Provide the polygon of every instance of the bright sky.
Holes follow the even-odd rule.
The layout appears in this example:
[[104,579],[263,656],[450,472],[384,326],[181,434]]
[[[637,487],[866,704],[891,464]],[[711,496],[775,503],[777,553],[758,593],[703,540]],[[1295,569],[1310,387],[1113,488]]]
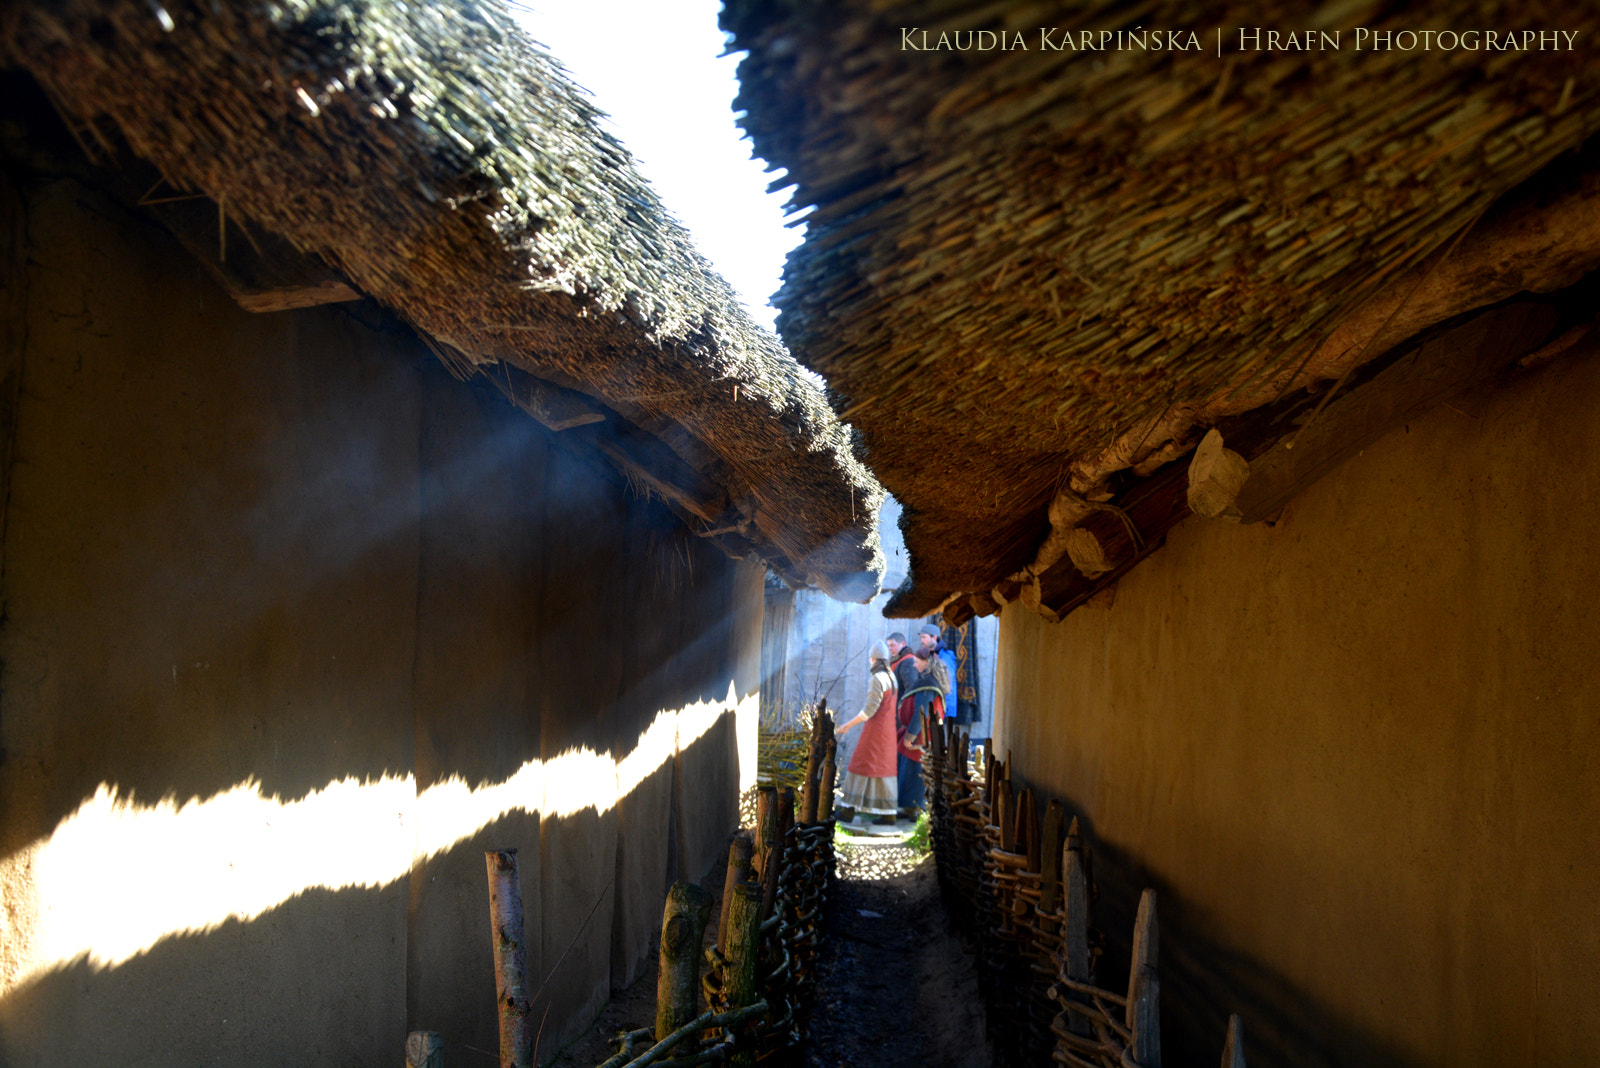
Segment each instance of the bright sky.
[[599,108],[610,115],[612,130],[639,161],[639,167],[673,215],[690,230],[697,248],[744,298],[755,319],[770,327],[776,313],[767,302],[779,286],[785,254],[803,238],[804,227],[784,228],[783,194],[766,194],[765,187],[778,174],[766,174],[736,127],[731,103],[737,90],[737,54],[719,58],[726,41],[716,22],[721,0],[522,0],[512,6],[525,28],[567,68],[575,82],[590,92]]

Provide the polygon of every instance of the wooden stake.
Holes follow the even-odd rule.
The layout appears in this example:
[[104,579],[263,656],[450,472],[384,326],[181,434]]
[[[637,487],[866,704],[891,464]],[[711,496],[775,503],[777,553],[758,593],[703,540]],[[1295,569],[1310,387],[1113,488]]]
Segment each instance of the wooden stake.
[[742,831],[737,833],[731,842],[718,928],[717,945],[726,953],[727,945],[729,914],[734,888],[741,883],[753,881],[753,864],[754,845],[750,833]]
[[714,899],[708,891],[693,883],[677,882],[669,890],[664,908],[658,977],[655,1037],[658,1042],[698,1015],[699,983],[699,967],[702,956],[701,947]]
[[1160,1068],[1159,985],[1156,968],[1158,952],[1158,931],[1155,890],[1147,888],[1142,892],[1133,935],[1132,958],[1125,1023],[1133,1038],[1131,1055],[1141,1068]]
[[998,781],[996,795],[991,812],[991,822],[1000,829],[1001,850],[1012,853],[1016,852],[1016,822],[1014,814],[1015,803],[1009,778],[1003,778]]
[[523,913],[516,849],[489,851],[485,853],[490,893],[491,927],[495,968],[501,1068],[533,1068],[531,1022],[524,942]]
[[1056,910],[1060,889],[1062,867],[1064,807],[1059,800],[1052,800],[1047,807],[1040,846],[1041,899],[1039,909],[1042,914],[1048,915]]
[[[727,940],[724,950],[726,960],[722,990],[727,1009],[736,1009],[751,1005],[756,999],[756,978],[759,943],[761,892],[758,886],[741,882],[732,888],[727,918]],[[734,1056],[732,1063],[740,1066],[753,1064],[752,1054],[745,1052]]]
[[830,725],[825,743],[824,760],[819,781],[819,797],[817,815],[818,822],[832,819],[837,768],[836,761],[836,750],[837,740]]
[[[1064,920],[1062,934],[1063,965],[1068,979],[1085,984],[1092,982],[1091,959],[1088,939],[1089,917],[1089,888],[1083,853],[1079,820],[1073,817],[1062,853]],[[1093,1034],[1093,1028],[1086,1016],[1072,1012],[1069,1016],[1069,1030],[1078,1035],[1087,1036]]]
[[1233,1013],[1229,1018],[1225,1043],[1221,1062],[1222,1068],[1246,1068],[1241,1016]]
[[1017,802],[1016,827],[1015,839],[1018,852],[1025,853],[1028,857],[1026,870],[1037,873],[1041,868],[1040,838],[1037,812],[1031,787],[1022,789]]
[[443,1068],[443,1042],[439,1033],[430,1031],[414,1031],[409,1033],[405,1045],[406,1068]]
[[763,891],[762,922],[771,915],[781,867],[782,840],[779,836],[779,816],[777,790],[771,786],[761,786],[758,791],[757,804],[756,861]]
[[780,854],[780,866],[782,853],[786,846],[790,832],[795,824],[795,797],[792,787],[781,787],[778,792],[779,815],[777,832]]
[[807,759],[801,801],[800,820],[802,824],[811,824],[818,821],[818,781],[823,760],[823,743],[819,731],[826,717],[825,704],[820,705],[814,720],[807,750]]

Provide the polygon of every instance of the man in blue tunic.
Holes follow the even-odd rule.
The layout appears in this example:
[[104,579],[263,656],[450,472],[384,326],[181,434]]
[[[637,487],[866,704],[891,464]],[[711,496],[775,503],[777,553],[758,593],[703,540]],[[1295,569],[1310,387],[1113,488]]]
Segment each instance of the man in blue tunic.
[[921,648],[933,659],[930,663],[930,669],[944,695],[944,706],[947,715],[955,716],[957,708],[956,683],[957,670],[955,654],[941,640],[939,627],[931,623],[925,623],[918,628],[918,635]]

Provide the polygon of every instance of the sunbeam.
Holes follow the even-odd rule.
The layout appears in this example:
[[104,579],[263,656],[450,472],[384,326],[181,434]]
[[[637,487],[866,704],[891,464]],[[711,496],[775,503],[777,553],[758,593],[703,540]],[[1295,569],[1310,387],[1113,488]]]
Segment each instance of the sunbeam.
[[530,760],[504,781],[474,788],[455,775],[419,791],[414,775],[386,775],[374,780],[341,779],[293,801],[265,795],[251,778],[209,797],[142,803],[105,782],[48,835],[0,862],[0,998],[56,969],[84,960],[97,969],[114,967],[177,935],[207,932],[230,920],[249,921],[311,889],[378,888],[406,876],[413,865],[448,850],[496,820],[518,810],[559,818],[589,808],[606,813],[657,769],[705,735],[729,712],[752,731],[758,695],[740,698],[731,682],[725,700],[660,711],[623,759],[583,747],[546,760]]

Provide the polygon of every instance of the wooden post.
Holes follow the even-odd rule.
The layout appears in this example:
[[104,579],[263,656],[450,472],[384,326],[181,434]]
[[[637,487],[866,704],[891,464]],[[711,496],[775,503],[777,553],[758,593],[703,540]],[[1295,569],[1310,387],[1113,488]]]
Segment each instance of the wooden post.
[[837,737],[834,732],[834,724],[831,717],[826,717],[825,722],[823,761],[819,785],[819,797],[816,815],[817,821],[824,822],[833,818],[834,794],[837,772]]
[[752,862],[754,846],[750,833],[742,831],[736,834],[730,844],[728,864],[726,872],[723,897],[719,919],[717,944],[726,954],[728,932],[729,912],[735,886],[753,879]]
[[699,967],[702,956],[702,942],[713,904],[713,896],[700,886],[687,882],[678,882],[671,887],[666,898],[660,946],[655,1031],[655,1040],[660,1041],[697,1016],[700,990]]
[[1246,1068],[1241,1016],[1232,1013],[1229,1018],[1225,1043],[1221,1062],[1222,1068]]
[[413,1031],[408,1034],[405,1046],[406,1068],[443,1068],[443,1042],[439,1033],[430,1031]]
[[485,853],[490,893],[491,926],[496,982],[501,1068],[533,1068],[531,1018],[524,945],[523,913],[516,849],[491,850]]
[[1044,820],[1040,850],[1041,898],[1039,910],[1042,915],[1048,916],[1055,912],[1059,898],[1062,866],[1064,808],[1060,800],[1052,800],[1047,807]]
[[762,922],[771,915],[776,893],[782,860],[782,840],[779,836],[779,815],[777,791],[773,786],[761,786],[759,790],[757,800],[757,866],[763,890]]
[[1125,1022],[1133,1038],[1131,1055],[1141,1068],[1160,1068],[1159,995],[1159,982],[1157,977],[1158,929],[1156,914],[1156,891],[1147,887],[1142,893],[1133,934],[1132,957]]
[[[741,883],[733,887],[730,896],[732,904],[728,911],[727,928],[722,993],[728,1010],[745,1007],[756,1001],[756,979],[759,950],[759,937],[761,889],[753,884]],[[753,1057],[747,1052],[735,1056],[731,1062],[737,1066],[753,1064]]]
[[758,870],[765,872],[766,859],[776,844],[777,792],[776,787],[769,785],[759,785],[756,802],[756,850],[755,857]]
[[789,833],[795,825],[795,797],[792,787],[781,787],[778,792],[779,815],[777,832],[780,854],[780,859],[788,839]]
[[818,821],[819,781],[823,759],[824,743],[821,731],[827,718],[825,701],[818,705],[807,749],[807,759],[801,799],[800,823],[811,824]]

